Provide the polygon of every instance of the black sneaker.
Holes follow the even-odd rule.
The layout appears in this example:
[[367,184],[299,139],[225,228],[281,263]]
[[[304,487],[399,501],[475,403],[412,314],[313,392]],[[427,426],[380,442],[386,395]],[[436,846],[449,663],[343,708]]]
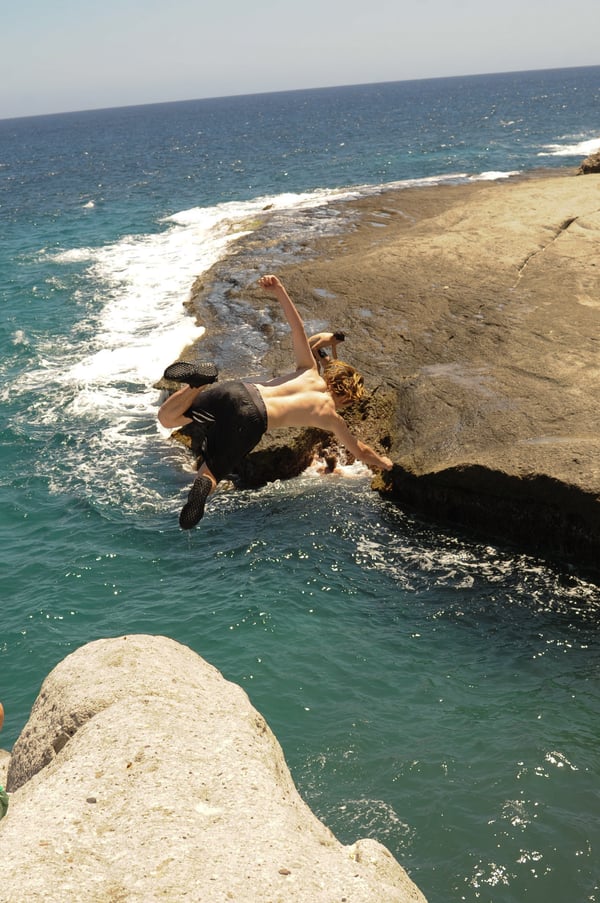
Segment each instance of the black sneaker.
[[218,377],[218,369],[214,363],[205,363],[199,362],[191,363],[178,361],[166,368],[163,375],[166,380],[187,384],[194,388],[198,388],[216,381]]
[[195,480],[188,496],[188,500],[181,511],[179,518],[179,523],[182,529],[191,529],[203,518],[206,500],[212,489],[212,482],[206,475],[198,475]]

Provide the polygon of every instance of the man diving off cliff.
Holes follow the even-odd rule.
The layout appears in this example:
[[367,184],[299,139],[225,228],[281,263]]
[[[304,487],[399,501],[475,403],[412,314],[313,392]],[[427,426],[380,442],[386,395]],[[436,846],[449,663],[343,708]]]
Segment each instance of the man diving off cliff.
[[214,365],[177,362],[165,370],[164,378],[185,384],[181,389],[169,396],[159,409],[158,418],[163,427],[172,429],[195,423],[202,436],[203,460],[179,519],[182,529],[192,529],[203,517],[206,500],[219,481],[226,477],[257,444],[266,431],[286,427],[316,427],[330,432],[355,457],[371,467],[389,470],[393,465],[390,459],[379,454],[352,434],[337,410],[360,399],[364,393],[363,377],[352,367],[340,361],[333,361],[321,377],[306,334],[302,319],[279,279],[273,275],[264,275],[258,284],[276,297],[290,326],[296,366],[294,371],[267,381],[228,381],[205,387],[217,379],[217,369]]

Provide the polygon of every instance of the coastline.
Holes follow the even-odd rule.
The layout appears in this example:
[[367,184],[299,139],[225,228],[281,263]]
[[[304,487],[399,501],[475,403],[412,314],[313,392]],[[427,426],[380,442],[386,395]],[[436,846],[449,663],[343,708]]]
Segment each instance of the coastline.
[[[277,270],[306,320],[318,318],[347,333],[343,356],[365,374],[368,387],[381,387],[393,395],[395,411],[385,427],[395,466],[392,481],[377,479],[377,488],[403,505],[492,533],[509,541],[525,542],[533,529],[532,547],[594,565],[600,546],[600,504],[598,352],[597,323],[600,304],[600,272],[595,253],[600,237],[600,175],[578,175],[572,169],[529,172],[501,180],[386,189],[377,194],[334,204],[344,212],[344,227],[335,235],[307,240],[298,261]],[[211,320],[208,299],[216,284],[233,305],[238,298],[258,311],[265,307],[265,297],[248,285],[247,273],[276,269],[257,232],[238,243],[232,255],[211,270],[193,290],[190,305],[203,324]],[[266,372],[279,372],[289,366],[290,343],[284,338],[270,342],[261,364]],[[201,353],[218,353],[218,335],[210,326]],[[378,421],[365,434],[366,441],[377,439]],[[525,523],[520,522],[524,505],[532,508]]]

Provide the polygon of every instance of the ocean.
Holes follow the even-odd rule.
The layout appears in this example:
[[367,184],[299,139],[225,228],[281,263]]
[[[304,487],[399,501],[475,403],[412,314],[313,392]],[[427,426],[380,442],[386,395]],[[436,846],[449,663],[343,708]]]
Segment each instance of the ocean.
[[[504,178],[510,173],[573,167],[600,145],[600,66],[309,90],[193,101],[0,121],[0,320],[2,620],[0,630],[0,698],[7,712],[1,747],[13,747],[46,675],[67,654],[90,640],[139,632],[166,635],[188,645],[245,690],[277,735],[301,795],[342,842],[376,837],[398,858],[431,903],[567,903],[600,900],[600,591],[579,574],[414,517],[371,492],[369,472],[357,463],[338,476],[322,476],[317,469],[255,491],[220,490],[213,498],[198,529],[183,534],[176,521],[192,478],[191,460],[156,422],[159,394],[154,387],[163,370],[203,329],[184,308],[194,279],[231,253],[238,237],[261,231],[259,212],[270,204],[276,226],[265,243],[262,272],[274,272],[315,237],[344,226],[330,203],[391,187]],[[221,353],[247,374],[263,352],[266,332],[223,303],[219,309],[228,329]],[[323,320],[308,324],[316,331],[329,327],[324,303]]]

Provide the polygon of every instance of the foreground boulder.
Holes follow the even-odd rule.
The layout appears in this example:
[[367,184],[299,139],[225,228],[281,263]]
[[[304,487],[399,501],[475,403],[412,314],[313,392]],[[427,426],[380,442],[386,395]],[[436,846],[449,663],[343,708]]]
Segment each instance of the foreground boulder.
[[49,903],[168,900],[309,903],[340,901],[380,903],[422,903],[425,899],[390,853],[375,840],[362,840],[344,847],[302,801],[293,783],[278,742],[245,693],[189,649],[165,637],[133,636],[94,641],[65,658],[45,680],[28,722],[12,751],[7,782],[11,796],[9,812],[0,824],[3,871],[0,900],[9,903]]

